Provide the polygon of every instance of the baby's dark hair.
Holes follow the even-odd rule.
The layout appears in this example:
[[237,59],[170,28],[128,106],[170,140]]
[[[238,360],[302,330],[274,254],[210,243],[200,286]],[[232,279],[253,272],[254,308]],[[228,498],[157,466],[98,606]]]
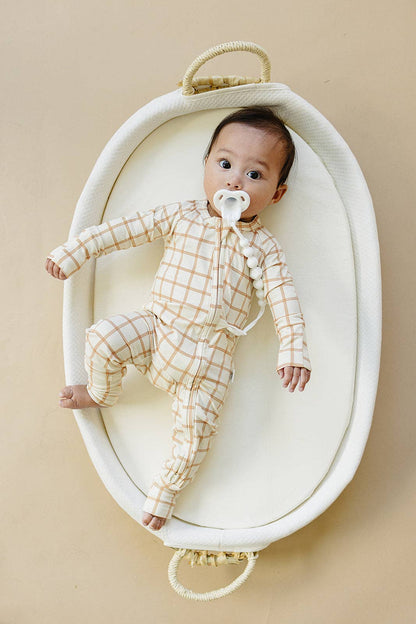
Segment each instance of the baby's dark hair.
[[265,131],[275,135],[285,144],[286,150],[286,160],[281,170],[278,185],[279,186],[286,181],[295,158],[295,147],[291,135],[281,119],[277,116],[271,108],[264,106],[257,105],[240,109],[228,115],[218,124],[213,133],[209,144],[204,156],[204,161],[208,157],[213,146],[221,130],[227,125],[231,123],[242,123]]

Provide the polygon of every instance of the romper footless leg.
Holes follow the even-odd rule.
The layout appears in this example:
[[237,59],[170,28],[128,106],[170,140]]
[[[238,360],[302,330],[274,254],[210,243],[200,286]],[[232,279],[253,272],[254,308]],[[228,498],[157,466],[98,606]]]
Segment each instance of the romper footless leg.
[[154,316],[149,312],[144,311],[127,314],[120,314],[101,320],[86,330],[85,368],[88,374],[87,390],[91,397],[100,405],[108,407],[115,404],[121,391],[123,377],[126,373],[126,364],[133,364],[141,373],[145,374],[150,364],[154,347]]
[[178,493],[193,480],[200,465],[206,456],[210,447],[212,439],[217,434],[217,428],[214,422],[222,404],[214,399],[201,387],[194,389],[181,385],[177,390],[172,407],[174,422],[172,440],[172,448],[171,457],[163,462],[161,471],[155,476],[142,510],[157,516],[169,519],[172,515]]
[[212,440],[218,429],[217,421],[228,390],[233,369],[232,354],[235,340],[227,338],[224,334],[217,333],[215,337],[209,337],[200,343],[201,350],[196,362],[200,364],[194,377],[178,384],[173,403],[173,416],[174,420],[171,456],[163,463],[161,471],[155,476],[142,510],[157,516],[169,519],[172,515],[178,493],[193,480],[200,465],[208,453]]
[[[113,406],[121,393],[122,379],[126,372],[126,364],[132,364],[143,374],[151,373],[150,380],[158,387],[171,391],[174,397],[172,411],[174,422],[173,428],[171,457],[164,462],[161,470],[153,479],[143,510],[157,516],[169,519],[172,515],[178,493],[192,481],[198,469],[209,450],[213,436],[217,433],[217,421],[229,384],[232,365],[231,347],[224,334],[198,341],[190,340],[192,353],[195,346],[202,349],[192,356],[185,352],[179,335],[179,348],[174,341],[166,347],[159,337],[171,338],[172,330],[159,335],[161,328],[157,318],[150,312],[143,311],[117,315],[99,321],[86,331],[85,367],[88,373],[87,391],[100,406]],[[174,374],[175,382],[171,381],[168,373]],[[155,354],[159,357],[155,367]]]

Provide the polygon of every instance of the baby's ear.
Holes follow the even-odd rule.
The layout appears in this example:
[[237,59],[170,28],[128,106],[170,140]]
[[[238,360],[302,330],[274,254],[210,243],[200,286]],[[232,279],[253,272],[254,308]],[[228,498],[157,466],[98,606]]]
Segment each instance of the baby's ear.
[[281,184],[276,190],[274,196],[273,194],[272,202],[273,204],[276,203],[281,200],[281,199],[287,190],[287,188],[288,188],[286,184]]

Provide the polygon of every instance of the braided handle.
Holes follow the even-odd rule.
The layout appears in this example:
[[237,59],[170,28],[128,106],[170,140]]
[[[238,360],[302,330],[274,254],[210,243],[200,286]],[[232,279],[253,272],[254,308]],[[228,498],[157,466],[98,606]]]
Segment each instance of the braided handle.
[[242,553],[247,560],[247,564],[245,570],[230,584],[220,589],[202,593],[197,593],[183,586],[177,579],[177,572],[181,559],[188,553],[187,549],[178,549],[174,554],[168,566],[168,575],[169,581],[173,589],[182,597],[193,600],[206,601],[223,597],[238,589],[246,580],[252,571],[259,553],[251,552]]
[[[259,56],[261,61],[261,77],[260,82],[270,82],[270,75],[271,65],[266,51],[261,47],[251,42],[235,41],[217,45],[209,49],[197,57],[191,64],[186,71],[182,82],[183,86],[182,95],[191,95],[195,93],[192,81],[195,74],[205,62],[217,56],[227,52],[240,51],[246,51],[251,52]],[[236,77],[240,82],[245,79]]]

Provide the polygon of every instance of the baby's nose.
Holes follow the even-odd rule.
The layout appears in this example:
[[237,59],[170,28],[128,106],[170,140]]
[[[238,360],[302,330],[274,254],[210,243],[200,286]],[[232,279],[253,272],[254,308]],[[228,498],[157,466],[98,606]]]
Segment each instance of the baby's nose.
[[235,174],[231,175],[230,175],[227,181],[227,187],[235,189],[241,189],[242,185],[241,180],[239,176]]

